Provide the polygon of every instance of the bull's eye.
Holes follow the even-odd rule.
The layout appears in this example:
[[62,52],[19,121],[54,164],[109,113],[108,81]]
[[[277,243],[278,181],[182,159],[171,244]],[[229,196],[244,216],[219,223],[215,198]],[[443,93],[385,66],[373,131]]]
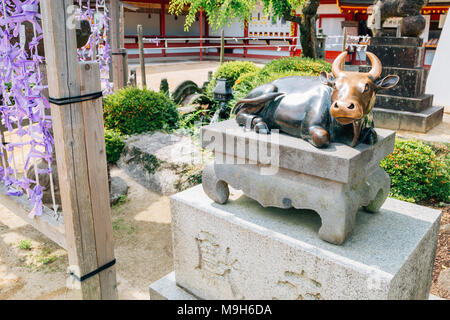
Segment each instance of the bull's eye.
[[366,84],[365,87],[364,92],[368,92],[370,89],[370,88],[369,84]]

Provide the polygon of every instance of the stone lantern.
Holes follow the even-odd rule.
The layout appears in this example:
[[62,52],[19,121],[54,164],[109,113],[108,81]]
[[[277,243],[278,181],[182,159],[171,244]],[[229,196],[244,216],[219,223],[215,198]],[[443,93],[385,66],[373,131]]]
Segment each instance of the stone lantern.
[[233,97],[233,92],[227,80],[222,78],[221,79],[217,79],[217,84],[214,90],[213,91],[214,96],[214,100],[220,102],[220,110],[219,115],[222,119],[227,117],[226,103],[232,99]]
[[320,27],[318,35],[316,37],[316,58],[319,59],[325,59],[325,52],[326,40],[327,36],[322,33],[322,29]]

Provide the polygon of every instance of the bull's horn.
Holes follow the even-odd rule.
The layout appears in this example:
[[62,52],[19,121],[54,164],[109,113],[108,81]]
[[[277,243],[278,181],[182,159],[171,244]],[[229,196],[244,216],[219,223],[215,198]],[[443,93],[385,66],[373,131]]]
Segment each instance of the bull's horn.
[[334,61],[332,67],[332,72],[335,78],[337,78],[343,70],[342,66],[347,56],[347,51],[343,51]]
[[378,57],[374,54],[370,52],[366,52],[366,54],[369,58],[371,62],[372,66],[372,68],[369,74],[372,78],[374,80],[378,79],[380,76],[382,72],[382,66],[381,62]]

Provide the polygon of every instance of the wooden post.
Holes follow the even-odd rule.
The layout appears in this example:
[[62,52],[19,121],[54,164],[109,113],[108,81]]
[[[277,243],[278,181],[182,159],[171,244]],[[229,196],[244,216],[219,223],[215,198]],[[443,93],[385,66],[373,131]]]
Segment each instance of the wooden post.
[[119,42],[120,48],[125,48],[125,20],[124,9],[124,5],[121,1],[120,4],[120,27],[119,31],[120,35],[120,44]]
[[204,60],[203,59],[203,10],[201,7],[200,12],[200,19],[199,17],[200,23],[200,61]]
[[[162,1],[161,5],[160,18],[160,37],[163,39],[165,39],[166,35],[165,28],[165,5]],[[162,51],[163,56],[166,56],[166,51],[164,48]]]
[[111,33],[110,31],[111,39],[112,62],[114,90],[122,89],[125,85],[124,68],[124,56],[123,51],[119,47],[121,42],[120,29],[120,6],[118,0],[110,0],[110,15],[111,21],[110,25]]
[[[80,103],[73,103],[61,106],[51,104],[51,110],[59,181],[64,219],[64,226],[66,237],[66,243],[71,271],[79,277],[86,275],[114,260],[114,253],[107,173],[101,98]],[[67,8],[73,4],[73,0],[41,0],[41,9],[50,97],[57,98],[75,97],[101,90],[99,65],[92,62],[78,64],[77,59],[75,30],[70,27],[70,19],[67,15]],[[117,299],[116,271],[114,265],[80,283],[83,299]]]
[[343,46],[342,51],[346,51],[347,50],[346,45],[347,47],[347,29],[345,26],[343,29]]
[[139,49],[140,62],[141,72],[141,81],[142,87],[143,89],[147,88],[146,80],[145,63],[144,47],[143,38],[143,29],[142,25],[138,25],[137,28],[138,35]]
[[220,58],[220,64],[223,64],[224,62],[224,48],[225,44],[224,35],[224,30],[222,27],[221,34],[221,41]]

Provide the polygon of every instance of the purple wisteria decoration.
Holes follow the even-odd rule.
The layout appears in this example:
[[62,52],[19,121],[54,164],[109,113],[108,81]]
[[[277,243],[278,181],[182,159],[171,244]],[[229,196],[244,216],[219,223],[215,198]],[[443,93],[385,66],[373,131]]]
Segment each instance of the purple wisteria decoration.
[[[23,171],[28,170],[30,166],[35,164],[36,160],[43,159],[49,164],[49,169],[39,169],[36,173],[50,173],[50,167],[52,162],[53,140],[51,133],[51,118],[45,113],[50,106],[41,91],[45,88],[39,66],[45,59],[38,54],[38,45],[43,37],[41,28],[38,21],[40,20],[39,5],[40,0],[1,0],[0,33],[0,86],[1,100],[0,111],[2,123],[15,138],[8,142],[0,144],[0,178],[8,190],[8,194],[12,196],[20,196],[25,192],[30,199],[32,206],[30,217],[42,215],[42,203],[43,189],[39,183],[37,174],[35,180],[30,179],[25,176],[21,177],[15,163],[14,151],[25,153]],[[15,41],[20,35],[21,27],[24,22],[29,22],[33,26],[34,32],[32,40],[26,44]]]
[[[39,22],[41,18],[39,11],[40,0],[0,0],[0,114],[3,127],[7,129],[8,137],[4,136],[5,132],[0,131],[0,179],[6,187],[9,196],[21,196],[26,194],[30,200],[32,207],[30,217],[41,216],[43,212],[43,195],[44,187],[40,185],[39,176],[49,175],[55,214],[58,208],[55,202],[53,181],[51,169],[53,160],[52,156],[54,143],[51,130],[51,118],[49,111],[50,105],[42,91],[48,87],[44,85],[44,76],[41,72],[40,65],[44,62],[45,58],[39,55],[38,47],[43,38],[42,30]],[[79,61],[97,61],[100,65],[103,88],[105,94],[111,93],[112,89],[109,79],[109,66],[111,59],[110,49],[107,38],[109,20],[104,0],[97,0],[95,8],[91,8],[90,1],[74,0],[80,5],[77,12],[79,19],[89,21],[92,33],[86,46],[78,50]],[[32,24],[33,34],[31,41],[18,41],[25,23]],[[22,163],[17,164],[15,154],[22,154]],[[34,169],[34,174],[25,174],[30,168]],[[44,162],[44,166],[36,164]]]
[[77,19],[89,21],[92,32],[86,45],[82,48],[78,50],[78,56],[81,61],[95,61],[99,63],[100,68],[102,85],[105,95],[112,93],[112,87],[109,78],[109,68],[111,61],[111,49],[108,41],[109,21],[108,12],[105,4],[105,0],[96,0],[95,8],[91,8],[91,1],[78,0],[78,4],[79,8],[77,14]]

